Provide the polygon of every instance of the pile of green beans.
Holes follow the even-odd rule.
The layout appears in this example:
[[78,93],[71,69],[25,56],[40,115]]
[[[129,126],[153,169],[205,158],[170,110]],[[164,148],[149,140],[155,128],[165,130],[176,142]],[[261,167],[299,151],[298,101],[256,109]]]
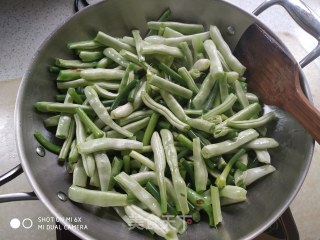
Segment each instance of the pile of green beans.
[[[206,32],[203,25],[169,21],[172,13],[168,8],[158,20],[148,22],[149,31],[144,39],[138,29],[132,30],[132,36],[117,38],[100,31],[94,39],[69,43],[67,47],[78,55],[78,59],[57,59],[50,70],[55,75],[58,93],[56,102],[36,102],[35,107],[40,113],[53,114],[44,120],[44,126],[63,142],[62,146],[50,141],[37,130],[33,135],[47,150],[59,155],[58,160],[64,162],[68,173],[74,176],[68,195],[69,199],[75,202],[113,208],[128,225],[136,224],[167,239],[175,239],[186,230],[186,217],[192,217],[197,223],[203,214],[208,216],[210,227],[216,227],[223,222],[223,206],[246,201],[247,186],[258,179],[274,171],[268,149],[278,147],[278,142],[274,139],[266,137],[267,125],[277,117],[273,112],[262,114],[258,97],[247,91],[244,74],[246,69],[233,55],[217,27],[212,25]],[[173,219],[163,219],[166,214],[172,215]]]

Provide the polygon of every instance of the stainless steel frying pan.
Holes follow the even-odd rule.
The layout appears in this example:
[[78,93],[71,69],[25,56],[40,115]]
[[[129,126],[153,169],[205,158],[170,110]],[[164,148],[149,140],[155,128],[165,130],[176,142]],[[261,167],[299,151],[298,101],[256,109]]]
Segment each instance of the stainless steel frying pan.
[[[61,192],[66,193],[72,181],[71,176],[65,171],[64,167],[57,165],[56,156],[48,152],[44,157],[40,157],[36,152],[38,145],[33,136],[34,130],[41,130],[49,139],[51,134],[44,129],[42,120],[47,116],[37,113],[33,108],[33,104],[38,101],[53,101],[56,93],[53,76],[47,71],[47,66],[53,63],[55,57],[72,58],[66,49],[66,44],[70,42],[93,38],[99,29],[118,37],[130,33],[130,29],[137,28],[142,31],[146,30],[146,21],[157,18],[168,6],[172,10],[174,19],[183,22],[202,23],[207,27],[211,24],[218,25],[227,41],[233,50],[244,32],[252,23],[257,23],[265,29],[282,44],[278,38],[263,24],[253,15],[245,12],[237,7],[221,0],[164,0],[160,1],[144,0],[108,0],[87,8],[76,14],[52,34],[40,47],[23,79],[19,90],[16,108],[16,135],[19,154],[23,168],[38,198],[42,201],[55,217],[59,218],[63,224],[79,237],[86,239],[149,239],[151,235],[144,232],[133,230],[129,231],[127,227],[111,209],[80,205],[67,200],[62,202]],[[208,227],[207,221],[192,225],[180,239],[247,239],[255,237],[262,232],[276,220],[289,205],[301,187],[308,170],[313,152],[314,141],[298,122],[287,113],[279,109],[274,108],[279,119],[277,123],[269,127],[269,135],[275,138],[280,144],[279,148],[271,152],[274,166],[278,170],[268,177],[250,187],[247,202],[223,208],[223,224],[216,229]],[[319,39],[320,20],[303,4],[299,0],[278,1],[268,1],[257,9],[256,14],[273,4],[282,4],[304,28]],[[7,195],[0,198],[0,202],[35,198],[34,194]],[[87,230],[81,229],[77,223],[69,223],[65,217],[81,217],[83,225],[87,225]],[[319,47],[301,64],[304,66],[318,56],[320,52]],[[312,98],[302,72],[301,83],[307,97]],[[13,172],[13,176],[21,170],[18,166]],[[6,181],[3,176],[2,182]]]

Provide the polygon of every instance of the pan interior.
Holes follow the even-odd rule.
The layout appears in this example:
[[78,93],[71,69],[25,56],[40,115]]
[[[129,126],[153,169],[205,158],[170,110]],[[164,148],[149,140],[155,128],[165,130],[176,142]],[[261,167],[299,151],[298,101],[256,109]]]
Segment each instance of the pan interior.
[[[38,101],[53,101],[56,93],[54,76],[47,71],[48,66],[53,63],[56,57],[70,59],[74,57],[67,49],[66,43],[76,41],[93,39],[98,31],[103,31],[114,36],[121,36],[128,35],[133,28],[139,29],[143,34],[146,30],[146,22],[155,19],[169,6],[172,11],[174,20],[193,23],[203,23],[207,29],[210,24],[218,25],[226,40],[233,49],[247,27],[257,20],[251,15],[223,1],[211,0],[201,0],[197,1],[187,0],[161,1],[139,0],[134,1],[126,0],[109,0],[87,8],[74,16],[49,37],[38,51],[20,86],[16,112],[16,122],[17,142],[22,163],[28,178],[40,199],[56,217],[82,218],[80,223],[70,223],[66,220],[62,220],[74,233],[83,238],[91,239],[148,239],[152,237],[148,232],[136,230],[129,231],[127,227],[112,209],[106,209],[95,207],[75,204],[70,201],[63,202],[58,199],[57,195],[58,191],[67,192],[72,180],[65,168],[57,164],[57,156],[48,152],[45,157],[41,158],[36,154],[35,150],[38,145],[33,136],[34,130],[39,130],[49,138],[53,135],[44,128],[43,121],[48,115],[37,113],[33,108],[33,104]],[[250,186],[248,193],[248,202],[223,208],[223,224],[216,229],[210,228],[205,221],[189,226],[189,230],[179,238],[184,239],[235,239],[252,238],[264,230],[279,217],[293,199],[301,185],[307,172],[311,159],[313,148],[313,141],[300,124],[287,113],[274,107],[266,107],[275,110],[278,118],[278,122],[269,126],[268,136],[273,137],[280,143],[280,147],[271,151],[272,163],[277,169],[272,175]],[[233,26],[236,30],[234,35],[227,35],[227,26]],[[87,229],[83,230],[79,225],[87,225]]]

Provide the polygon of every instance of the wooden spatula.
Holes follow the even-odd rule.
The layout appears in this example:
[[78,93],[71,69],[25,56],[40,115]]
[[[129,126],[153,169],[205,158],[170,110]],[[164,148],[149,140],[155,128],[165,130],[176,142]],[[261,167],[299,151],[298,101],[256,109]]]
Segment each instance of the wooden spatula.
[[282,108],[293,115],[318,143],[320,143],[320,114],[317,110],[308,100],[303,93],[300,82],[299,66],[286,50],[269,34],[259,26],[253,23],[245,32],[238,43],[234,53],[241,63],[247,67],[246,75],[248,83],[249,90],[256,94],[264,103]]

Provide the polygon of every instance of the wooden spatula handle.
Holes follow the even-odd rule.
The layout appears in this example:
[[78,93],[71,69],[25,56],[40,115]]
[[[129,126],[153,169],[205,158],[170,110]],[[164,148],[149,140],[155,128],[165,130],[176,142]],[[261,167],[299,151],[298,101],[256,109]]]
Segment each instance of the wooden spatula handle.
[[288,100],[284,107],[284,109],[291,113],[301,124],[318,143],[320,143],[320,113],[308,100],[303,93],[301,89],[297,89],[297,94],[291,96]]

